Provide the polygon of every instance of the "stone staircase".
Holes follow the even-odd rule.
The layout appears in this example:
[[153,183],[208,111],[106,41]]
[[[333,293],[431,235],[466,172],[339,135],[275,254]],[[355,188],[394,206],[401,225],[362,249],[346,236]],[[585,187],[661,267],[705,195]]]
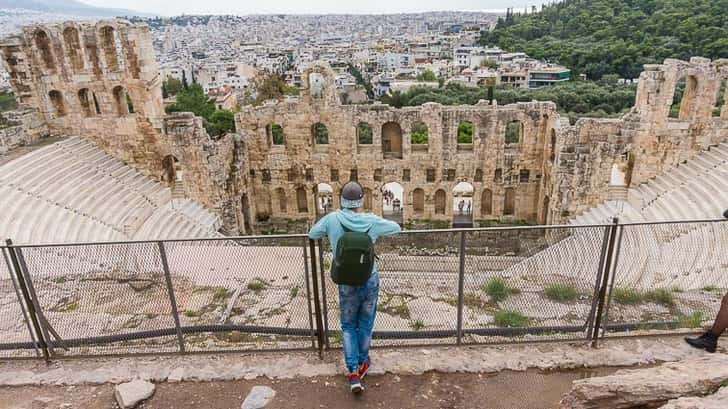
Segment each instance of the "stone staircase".
[[78,137],[71,137],[36,150],[0,166],[0,232],[0,238],[11,238],[17,243],[48,243],[202,237],[219,236],[220,221],[216,215],[189,199],[174,199],[170,189],[107,154],[93,143]]

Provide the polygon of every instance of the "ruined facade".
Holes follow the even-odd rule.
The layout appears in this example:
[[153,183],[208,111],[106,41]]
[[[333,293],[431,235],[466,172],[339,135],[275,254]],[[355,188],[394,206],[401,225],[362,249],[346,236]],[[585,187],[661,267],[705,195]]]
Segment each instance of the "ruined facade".
[[[95,142],[110,154],[173,186],[175,192],[196,200],[223,217],[225,233],[247,233],[309,223],[322,213],[317,196],[331,197],[333,209],[338,207],[338,190],[349,180],[356,179],[365,187],[367,209],[383,214],[383,185],[397,181],[403,189],[400,219],[404,223],[423,221],[451,221],[454,215],[453,188],[464,181],[472,188],[472,222],[494,220],[560,223],[627,187],[647,181],[669,167],[728,137],[728,103],[715,113],[720,84],[728,78],[728,61],[693,58],[690,62],[667,60],[661,65],[647,65],[640,78],[635,107],[620,119],[581,119],[572,127],[551,102],[532,102],[500,106],[482,101],[474,106],[444,106],[432,103],[399,109],[383,105],[341,105],[331,69],[319,63],[304,75],[300,98],[245,108],[236,115],[237,132],[218,139],[209,138],[200,119],[190,114],[166,115],[162,107],[161,87],[147,26],[116,20],[93,25],[72,23],[29,27],[22,34],[2,41],[0,49],[22,109],[37,109],[50,135],[80,135]],[[677,119],[669,117],[675,89],[682,78],[686,86]],[[334,194],[317,191],[320,183],[329,184]],[[616,168],[622,178],[613,177]]]

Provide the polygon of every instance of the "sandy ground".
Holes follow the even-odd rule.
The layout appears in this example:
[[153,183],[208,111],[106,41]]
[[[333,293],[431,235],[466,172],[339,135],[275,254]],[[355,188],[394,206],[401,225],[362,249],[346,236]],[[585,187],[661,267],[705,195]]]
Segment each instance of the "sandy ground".
[[[390,375],[372,376],[365,379],[366,390],[359,396],[353,396],[348,390],[343,376],[272,380],[261,378],[251,381],[160,383],[153,397],[142,404],[139,408],[195,408],[226,409],[239,408],[251,388],[256,385],[267,385],[276,390],[276,396],[267,408],[273,409],[368,408],[467,409],[554,408],[563,393],[567,392],[573,380],[591,376],[608,374],[617,369],[594,369],[573,371],[544,371],[532,370],[520,372],[506,371],[496,374],[445,374],[433,371],[422,375]],[[50,386],[0,387],[0,408],[14,409],[77,408],[93,409],[116,408],[112,385],[96,386]]]

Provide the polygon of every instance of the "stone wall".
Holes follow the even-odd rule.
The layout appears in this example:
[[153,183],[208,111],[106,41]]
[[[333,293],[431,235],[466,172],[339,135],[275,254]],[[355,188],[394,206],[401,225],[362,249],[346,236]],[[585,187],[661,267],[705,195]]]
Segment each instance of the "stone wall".
[[33,144],[43,137],[48,136],[48,130],[46,124],[40,116],[38,110],[28,108],[18,110],[0,113],[0,156],[17,147]]
[[[248,233],[284,226],[311,224],[319,215],[316,202],[319,183],[327,183],[333,189],[333,208],[338,207],[338,191],[348,179],[356,179],[365,187],[367,209],[383,214],[382,186],[397,181],[403,189],[402,223],[420,224],[429,220],[442,224],[454,220],[453,188],[462,181],[473,187],[473,221],[560,223],[608,198],[611,169],[618,165],[632,185],[643,183],[704,148],[725,140],[728,134],[728,103],[717,116],[713,114],[720,83],[728,78],[728,60],[712,61],[697,57],[686,61],[666,60],[664,64],[646,66],[640,78],[635,106],[620,119],[581,119],[572,127],[551,102],[530,102],[502,106],[482,101],[474,106],[444,106],[432,103],[399,109],[383,105],[342,105],[335,89],[333,73],[326,64],[315,64],[304,76],[300,98],[243,108],[236,116],[237,133],[214,139],[205,132],[201,119],[187,113],[165,115],[161,95],[161,85],[148,27],[116,19],[93,24],[69,22],[50,26],[32,26],[0,42],[0,51],[22,110],[35,109],[37,119],[23,119],[24,126],[40,134],[84,136],[100,145],[106,152],[169,184],[176,194],[187,195],[222,215],[227,234]],[[669,117],[675,87],[681,78],[686,79],[686,90],[677,119]],[[464,124],[471,125],[473,141],[458,143],[458,128]],[[428,140],[423,144],[414,144],[411,133],[418,128],[427,128]],[[15,131],[8,131],[5,140],[23,140]],[[6,149],[23,142],[5,143]]]

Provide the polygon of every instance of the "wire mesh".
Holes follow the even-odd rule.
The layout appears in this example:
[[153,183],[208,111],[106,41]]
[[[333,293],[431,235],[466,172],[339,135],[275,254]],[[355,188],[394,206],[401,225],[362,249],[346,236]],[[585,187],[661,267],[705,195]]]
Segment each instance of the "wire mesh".
[[312,337],[309,291],[307,287],[307,270],[304,255],[308,241],[304,236],[278,236],[269,238],[262,237],[228,240],[170,241],[164,243],[181,321],[184,341],[187,351],[284,349],[312,348]]
[[0,334],[2,334],[2,339],[0,339],[0,357],[24,357],[37,356],[36,350],[33,346],[33,339],[31,334],[31,330],[24,316],[17,285],[14,281],[11,270],[11,266],[7,248],[0,246],[0,291]]
[[606,227],[574,227],[470,231],[465,233],[465,267],[463,301],[463,343],[482,343],[584,339],[588,322],[596,306],[595,288]]
[[637,335],[664,330],[671,332],[682,331],[696,331],[712,322],[720,306],[721,300],[728,287],[728,221],[623,225],[618,260],[611,283],[606,316],[606,336],[623,335]]
[[[78,355],[171,352],[178,350],[173,318],[163,271],[156,243],[121,243],[117,244],[92,244],[65,246],[18,247],[21,265],[26,269],[28,286],[37,300],[42,315],[47,321],[48,325],[44,327],[44,335],[55,355]],[[57,333],[59,340],[54,336],[53,331]]]
[[[403,232],[396,235],[378,238],[374,248],[378,256],[377,267],[380,280],[380,287],[372,346],[431,344],[454,344],[456,339],[458,274],[459,268],[459,232]],[[325,282],[325,297],[330,348],[341,347],[341,330],[338,288],[330,277],[331,254],[329,245],[324,241],[323,252],[323,269],[322,278]]]

